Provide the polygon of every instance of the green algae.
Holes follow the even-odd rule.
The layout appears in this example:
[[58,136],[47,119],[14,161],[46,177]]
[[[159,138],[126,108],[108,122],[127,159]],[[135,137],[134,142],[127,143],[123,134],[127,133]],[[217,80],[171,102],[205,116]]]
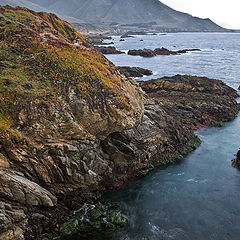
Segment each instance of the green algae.
[[223,127],[223,123],[219,121],[211,121],[210,126],[213,127]]
[[78,210],[74,212],[69,216],[67,221],[61,225],[59,231],[61,236],[65,239],[87,239],[91,238],[98,239],[106,239],[107,235],[121,227],[122,227],[127,223],[127,219],[123,216],[119,210],[119,205],[115,203],[111,204],[112,203],[107,203],[103,204],[99,202],[95,205],[87,204],[83,205],[83,207]]

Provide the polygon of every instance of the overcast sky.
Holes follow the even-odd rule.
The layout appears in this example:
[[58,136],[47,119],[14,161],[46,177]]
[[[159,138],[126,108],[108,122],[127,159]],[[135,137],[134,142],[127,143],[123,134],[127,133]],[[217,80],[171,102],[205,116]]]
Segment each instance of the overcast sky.
[[240,0],[160,0],[160,1],[173,8],[176,10],[182,11],[191,14],[191,15],[203,18],[209,18],[221,25],[221,26],[234,28],[236,29],[240,29]]

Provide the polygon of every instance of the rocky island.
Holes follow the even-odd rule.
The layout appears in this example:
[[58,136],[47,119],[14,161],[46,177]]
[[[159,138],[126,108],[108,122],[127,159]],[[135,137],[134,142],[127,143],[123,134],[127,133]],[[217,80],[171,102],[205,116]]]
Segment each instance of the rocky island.
[[163,48],[157,48],[153,50],[149,49],[145,49],[131,50],[128,51],[128,55],[138,56],[147,57],[153,57],[159,55],[178,55],[190,52],[197,51],[202,51],[199,49],[185,49],[176,51],[172,51],[162,47]]
[[121,74],[123,74],[127,77],[143,77],[145,74],[145,76],[149,76],[153,74],[153,72],[151,70],[145,69],[138,67],[121,66],[119,66],[118,69],[119,70]]
[[109,47],[103,46],[95,46],[94,48],[103,54],[124,54],[126,53],[118,50],[113,46],[107,46]]
[[[76,203],[80,205],[103,190],[117,188],[130,179],[144,175],[156,166],[169,164],[178,161],[200,144],[200,140],[195,136],[192,130],[204,126],[209,126],[214,121],[226,121],[235,117],[239,108],[235,100],[238,93],[220,81],[190,76],[179,76],[148,81],[140,84],[133,80],[122,75],[116,67],[95,49],[90,48],[86,40],[68,23],[63,21],[53,14],[39,13],[23,8],[0,7],[0,166],[0,240],[38,239],[45,234],[54,231],[58,232],[60,226]],[[77,220],[70,226],[73,231],[81,227]]]

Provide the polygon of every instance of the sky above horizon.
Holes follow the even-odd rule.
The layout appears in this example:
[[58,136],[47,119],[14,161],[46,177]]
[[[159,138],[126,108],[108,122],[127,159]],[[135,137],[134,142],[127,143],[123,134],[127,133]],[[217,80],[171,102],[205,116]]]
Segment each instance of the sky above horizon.
[[176,10],[188,13],[194,16],[204,18],[209,18],[218,24],[224,27],[238,29],[240,29],[240,13],[239,15],[240,7],[240,0],[160,0],[160,1]]

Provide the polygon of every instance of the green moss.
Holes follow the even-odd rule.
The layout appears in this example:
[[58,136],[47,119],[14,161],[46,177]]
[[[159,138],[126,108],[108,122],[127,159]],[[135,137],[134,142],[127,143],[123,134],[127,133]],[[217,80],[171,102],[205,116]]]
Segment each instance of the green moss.
[[62,236],[66,238],[76,235],[78,231],[78,220],[76,219],[71,219],[71,220],[61,225],[60,232]]
[[192,151],[194,150],[201,145],[201,141],[199,137],[195,136],[194,136],[192,140],[188,143],[188,148],[189,146],[191,152]]
[[223,127],[223,123],[218,121],[211,121],[210,126],[213,127]]
[[127,223],[127,219],[122,216],[119,212],[114,212],[110,213],[107,217],[107,221],[115,226],[122,226],[126,224]]

